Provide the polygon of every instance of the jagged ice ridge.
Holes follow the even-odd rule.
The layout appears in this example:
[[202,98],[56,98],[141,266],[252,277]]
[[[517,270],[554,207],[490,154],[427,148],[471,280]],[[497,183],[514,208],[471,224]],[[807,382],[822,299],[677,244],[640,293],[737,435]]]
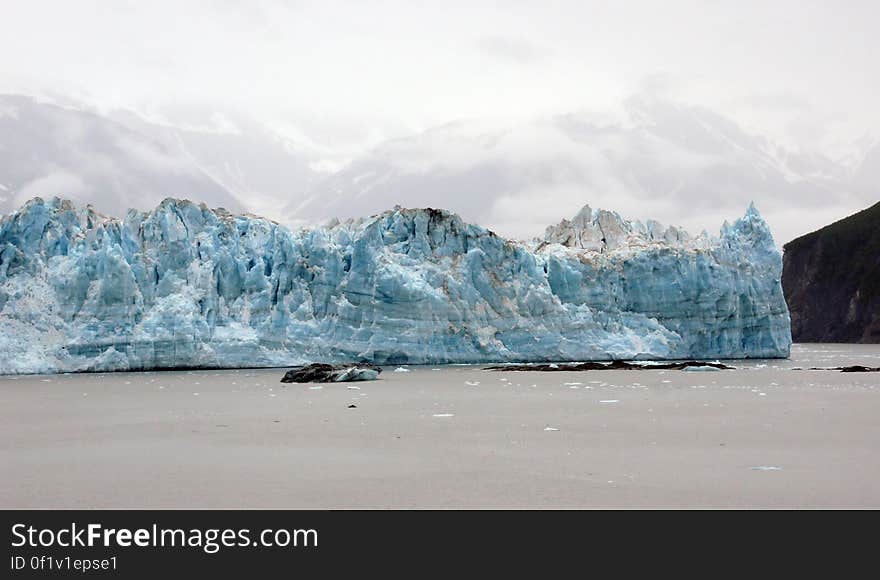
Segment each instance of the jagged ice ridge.
[[625,221],[618,214],[584,208],[574,219],[549,228],[544,238],[525,243],[506,240],[443,210],[398,208],[368,218],[297,231],[253,215],[236,215],[183,200],[166,199],[152,212],[129,211],[124,219],[110,218],[63,200],[35,198],[0,222],[0,373],[137,370],[162,368],[279,366],[320,362],[366,361],[376,364],[787,357],[791,343],[789,317],[780,284],[781,257],[768,228],[753,205],[733,225],[724,224],[719,236],[691,237],[676,228]]

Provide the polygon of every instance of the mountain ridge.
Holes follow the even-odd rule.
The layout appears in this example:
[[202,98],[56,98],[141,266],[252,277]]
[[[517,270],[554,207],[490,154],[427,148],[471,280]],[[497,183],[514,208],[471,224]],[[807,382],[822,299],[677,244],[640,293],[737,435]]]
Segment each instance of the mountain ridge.
[[782,284],[791,313],[793,339],[804,342],[851,342],[880,343],[880,201],[870,207],[789,242],[784,247]]

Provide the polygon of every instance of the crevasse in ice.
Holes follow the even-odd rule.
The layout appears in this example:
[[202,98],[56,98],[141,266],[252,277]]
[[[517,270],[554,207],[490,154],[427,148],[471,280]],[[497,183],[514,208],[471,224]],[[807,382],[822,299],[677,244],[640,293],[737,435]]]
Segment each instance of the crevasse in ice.
[[616,213],[585,208],[572,220],[549,227],[543,239],[525,243],[506,240],[445,210],[396,208],[376,216],[326,227],[293,231],[259,216],[235,215],[184,200],[166,199],[152,212],[129,211],[123,220],[110,218],[60,199],[35,199],[0,221],[0,373],[130,370],[164,368],[284,366],[312,362],[367,361],[380,364],[647,359],[786,357],[790,347],[789,317],[780,286],[781,258],[766,224],[753,206],[732,225],[724,224],[719,236],[691,237],[677,228],[622,220]]

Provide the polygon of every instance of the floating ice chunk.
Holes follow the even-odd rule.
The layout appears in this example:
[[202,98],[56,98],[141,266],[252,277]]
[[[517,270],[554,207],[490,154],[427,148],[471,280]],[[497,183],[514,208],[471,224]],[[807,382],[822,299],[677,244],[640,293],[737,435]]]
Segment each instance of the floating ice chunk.
[[323,363],[314,363],[301,367],[294,368],[286,372],[281,379],[280,383],[316,383],[362,381],[376,380],[382,368],[371,365],[363,364],[354,364],[334,365]]
[[307,388],[310,390],[319,390],[323,389],[323,386],[311,386]]
[[617,403],[620,401],[616,399],[610,399],[608,400],[600,400],[599,403],[606,404],[610,404]]
[[563,386],[580,386],[584,383],[578,382],[567,382],[563,384],[565,385]]
[[452,417],[455,415],[452,413],[439,413],[431,415],[436,418],[445,418]]
[[399,373],[403,373],[410,372],[410,369],[403,367],[396,367],[393,372]]
[[544,428],[544,431],[548,431],[550,432],[555,431],[559,431],[559,429],[554,427],[553,427],[548,426]]
[[478,381],[465,381],[465,384],[468,386],[477,386],[481,383]]
[[698,366],[689,366],[682,369],[687,372],[705,372],[720,371],[721,369],[712,366],[706,365],[702,365]]
[[754,466],[749,468],[750,470],[759,471],[781,471],[782,469],[781,467],[775,466]]

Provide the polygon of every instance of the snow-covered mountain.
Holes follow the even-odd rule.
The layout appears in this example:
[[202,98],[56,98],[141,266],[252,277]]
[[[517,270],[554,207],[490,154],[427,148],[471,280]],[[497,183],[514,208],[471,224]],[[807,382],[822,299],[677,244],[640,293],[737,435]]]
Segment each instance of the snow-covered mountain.
[[90,112],[37,101],[29,97],[0,95],[0,211],[9,213],[34,196],[62,195],[83,204],[90,203],[103,211],[119,213],[129,207],[149,209],[170,194],[200,200],[238,211],[245,208],[229,190],[190,161],[159,142],[107,118]]
[[311,166],[315,161],[314,156],[263,124],[241,114],[209,112],[206,119],[198,119],[199,111],[187,110],[178,121],[147,119],[131,111],[116,111],[111,115],[115,120],[153,139],[190,162],[225,188],[250,212],[276,219],[283,218],[282,208],[292,200],[302,198],[319,174]]
[[297,195],[302,195],[314,175],[305,156],[296,152],[288,142],[259,123],[241,116],[233,118],[213,112],[203,124],[176,124],[147,119],[128,110],[99,115],[83,105],[65,103],[61,105],[20,95],[0,95],[0,212],[8,213],[32,197],[61,195],[82,204],[90,203],[101,211],[120,214],[128,208],[150,209],[169,196],[188,198],[233,211],[250,211],[276,218],[282,217],[279,209]]
[[326,166],[327,149],[313,150],[244,115],[204,108],[144,115],[124,110],[101,115],[75,103],[56,104],[21,96],[0,96],[0,212],[7,213],[32,197],[60,195],[116,215],[130,207],[147,210],[168,196],[187,198],[236,211],[247,211],[298,226],[377,213],[398,204],[410,207],[445,207],[508,237],[525,239],[540,235],[546,224],[575,213],[584,203],[616,210],[643,221],[652,218],[696,231],[711,229],[754,199],[781,243],[820,227],[835,217],[847,215],[880,199],[880,144],[866,139],[849,160],[834,160],[818,153],[786,149],[709,110],[637,94],[614,114],[570,114],[524,121],[461,121],[390,141],[360,155],[334,174],[312,169]]
[[643,220],[652,217],[697,231],[711,227],[752,200],[758,201],[781,242],[821,224],[813,210],[823,208],[821,219],[865,204],[869,189],[854,187],[852,170],[822,155],[786,150],[761,137],[750,134],[729,119],[702,108],[682,105],[647,96],[630,97],[618,118],[596,120],[593,115],[563,115],[525,123],[495,124],[480,122],[457,122],[384,144],[316,185],[305,202],[297,200],[288,206],[289,218],[324,219],[333,216],[342,218],[373,213],[394,205],[447,207],[504,234],[522,238],[537,235],[547,223],[574,212],[585,203],[616,209]]

